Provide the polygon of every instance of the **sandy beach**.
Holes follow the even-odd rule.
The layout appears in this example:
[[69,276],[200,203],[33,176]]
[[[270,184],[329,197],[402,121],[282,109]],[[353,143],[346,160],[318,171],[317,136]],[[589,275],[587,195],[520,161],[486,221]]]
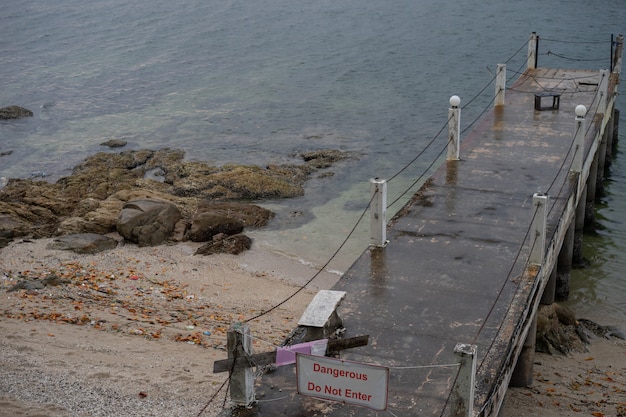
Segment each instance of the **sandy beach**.
[[[71,252],[46,249],[51,238],[33,241],[18,241],[0,250],[0,416],[218,416],[226,397],[224,389],[210,401],[227,378],[227,374],[212,374],[213,361],[226,358],[226,331],[231,324],[260,314],[296,292],[317,271],[297,261],[281,255],[253,250],[240,255],[193,256],[197,244],[190,243],[144,248],[129,244],[95,255],[78,255]],[[531,387],[510,389],[501,416],[626,416],[626,342],[598,338],[589,345],[589,350],[566,357],[537,354],[534,381]],[[340,277],[323,272],[311,285],[275,310],[249,323],[254,337],[254,351],[261,352],[271,350],[293,329],[308,303],[318,289],[330,287]],[[22,279],[35,277],[46,283],[45,287],[9,291]]]

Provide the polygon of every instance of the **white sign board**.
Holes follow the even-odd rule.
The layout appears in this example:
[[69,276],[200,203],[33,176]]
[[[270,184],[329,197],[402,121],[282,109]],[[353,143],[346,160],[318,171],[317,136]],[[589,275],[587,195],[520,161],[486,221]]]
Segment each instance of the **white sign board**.
[[296,366],[298,389],[299,394],[354,404],[371,408],[375,410],[385,410],[387,406],[387,396],[389,376],[389,369],[384,367],[319,356],[314,356],[298,353],[296,359]]

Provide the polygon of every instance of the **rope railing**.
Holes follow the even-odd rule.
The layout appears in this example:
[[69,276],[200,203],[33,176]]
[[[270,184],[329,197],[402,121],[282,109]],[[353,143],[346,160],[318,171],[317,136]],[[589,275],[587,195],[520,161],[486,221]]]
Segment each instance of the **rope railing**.
[[[375,196],[372,196],[367,205],[360,214],[353,227],[327,261],[312,277],[289,296],[266,310],[243,321],[247,323],[255,320],[272,312],[292,299],[318,277],[335,258],[354,234],[357,228],[364,218],[371,206]],[[533,224],[537,213],[535,209],[530,225],[527,229],[506,277],[498,291],[496,297],[480,327],[474,336],[473,343],[477,341],[503,295],[505,289],[514,279],[513,274],[527,247],[527,241],[533,229]],[[441,158],[448,145],[447,141],[427,163],[425,167],[415,178],[408,187],[404,188],[388,207],[392,206],[404,198],[425,176]],[[428,142],[426,146],[389,178],[389,183],[395,180],[426,154],[428,150],[440,142],[437,141],[450,122],[449,118]],[[570,167],[576,153],[582,151],[575,148],[572,142],[556,174],[547,188],[548,193],[554,190],[558,179],[569,161]],[[389,369],[398,370],[408,370],[441,367],[458,367],[458,363],[451,364],[403,366],[390,366]],[[492,107],[495,97],[490,101],[461,133],[465,133]],[[461,108],[466,108],[481,96],[494,81],[496,77],[494,75],[485,86]],[[538,87],[544,91],[551,91],[543,85],[541,80],[551,80],[557,77],[531,77]],[[199,417],[224,387],[229,380],[227,379],[210,399],[208,404],[198,413]],[[488,347],[478,367],[480,371],[495,342],[495,337]],[[561,182],[554,202],[561,196],[570,176],[566,175],[565,180]],[[541,41],[571,43],[605,43],[603,42],[572,42],[541,38]],[[527,43],[525,43],[505,62],[509,62],[524,49]],[[534,240],[528,242],[530,249],[527,253],[532,253],[533,249],[537,243],[537,235]],[[530,265],[530,258],[523,261],[523,270],[526,271]],[[519,292],[523,279],[515,284],[514,293]],[[536,93],[536,91],[526,92],[508,87],[507,90],[523,93]],[[265,401],[277,401],[288,397],[284,395],[278,398],[262,400]],[[442,417],[449,403],[449,395],[442,410]],[[565,59],[565,56],[548,51],[550,55]],[[518,76],[526,72],[520,72],[525,62],[514,74]],[[502,320],[497,329],[497,333],[501,332],[504,322]],[[601,101],[593,98],[597,109]],[[575,81],[583,77],[563,80]],[[587,133],[592,127],[591,122],[587,127]],[[549,211],[549,215],[554,208],[554,203]],[[505,315],[510,312],[510,304]],[[395,416],[389,409],[388,414]],[[511,76],[507,83],[513,81]]]

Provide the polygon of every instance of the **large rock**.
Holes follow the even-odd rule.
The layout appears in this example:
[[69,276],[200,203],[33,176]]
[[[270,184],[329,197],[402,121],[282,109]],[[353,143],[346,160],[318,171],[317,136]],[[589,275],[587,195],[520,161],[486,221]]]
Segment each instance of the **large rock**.
[[49,249],[69,250],[79,254],[92,254],[115,248],[118,243],[115,239],[102,235],[90,233],[84,233],[80,234],[76,234],[63,236],[55,239],[48,246]]
[[26,117],[33,117],[33,112],[29,110],[19,106],[14,105],[11,106],[0,108],[0,119],[18,119]]
[[243,234],[240,234],[232,236],[227,236],[223,234],[215,235],[213,240],[207,243],[196,250],[195,255],[208,255],[222,253],[226,253],[236,255],[251,248],[252,241],[249,237]]
[[572,351],[583,351],[586,349],[577,331],[577,322],[574,313],[568,308],[556,303],[548,305],[541,305],[537,313],[536,351],[552,354],[557,353],[566,354]]
[[199,203],[197,210],[200,213],[211,213],[215,215],[219,215],[237,220],[242,223],[244,227],[262,227],[267,225],[269,220],[273,218],[275,214],[269,210],[253,204],[234,202],[217,202],[206,200]]
[[209,212],[203,212],[205,213],[200,213],[193,218],[190,229],[187,234],[187,239],[196,242],[203,242],[212,240],[213,236],[220,234],[229,235],[233,235],[241,233],[245,226],[238,220],[222,215]]
[[241,233],[245,227],[260,227],[265,226],[274,215],[271,211],[256,205],[243,203],[221,202],[214,202],[205,200],[199,204],[197,209],[198,213],[195,214],[184,236],[185,239],[197,242],[211,241],[213,237],[219,234],[223,234],[227,236],[234,235]]
[[160,244],[166,241],[172,233],[176,224],[181,218],[181,214],[176,205],[168,201],[152,199],[144,199],[126,202],[123,207],[120,213],[117,224],[117,230],[124,238],[141,246],[152,246]]

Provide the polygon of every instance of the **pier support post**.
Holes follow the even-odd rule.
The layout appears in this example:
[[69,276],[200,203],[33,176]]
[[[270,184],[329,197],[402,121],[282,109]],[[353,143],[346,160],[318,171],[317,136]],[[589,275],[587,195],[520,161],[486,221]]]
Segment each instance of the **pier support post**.
[[581,173],[582,171],[584,160],[584,144],[586,132],[586,121],[585,117],[587,110],[584,105],[578,105],[575,109],[575,115],[576,113],[575,122],[574,147],[574,157],[571,168],[571,171],[577,173]]
[[454,353],[455,357],[460,361],[460,368],[454,385],[452,388],[452,408],[451,417],[473,417],[476,365],[477,349],[477,345],[464,344],[460,343],[455,346]]
[[575,232],[573,252],[573,265],[580,266],[585,264],[582,251],[583,243],[583,238],[585,221],[586,201],[585,197],[587,192],[587,188],[586,185],[582,192],[581,197],[579,201],[576,209],[574,223],[575,221]]
[[558,256],[557,265],[557,276],[555,294],[556,300],[563,301],[568,299],[570,290],[570,281],[574,251],[575,233],[575,221],[572,221],[564,237],[561,249]]
[[537,322],[535,312],[535,317],[533,317],[530,327],[511,377],[509,385],[513,387],[524,387],[532,384],[533,380],[533,366],[535,353]]
[[604,188],[604,175],[606,168],[606,156],[608,139],[609,129],[608,123],[604,131],[597,151],[598,165],[596,181],[596,198],[600,198],[605,195]]
[[448,161],[453,160],[459,160],[460,150],[460,122],[461,110],[459,107],[461,99],[456,95],[452,95],[449,100],[450,106],[448,114],[448,136],[447,159]]
[[538,37],[536,32],[532,32],[529,41],[528,46],[527,69],[533,69],[537,68],[538,46]]
[[[249,407],[255,401],[253,367],[238,367],[230,370],[230,392],[231,400],[235,406]],[[244,323],[236,323],[231,326],[227,333],[227,340],[228,358],[232,358],[236,359],[242,356],[247,357],[252,355],[252,339],[249,326]]]
[[606,146],[604,156],[605,160],[604,165],[603,176],[607,177],[609,173],[612,160],[613,150],[614,130],[615,114],[614,110],[606,127],[605,135],[606,139]]
[[619,126],[620,110],[618,109],[614,109],[613,126],[613,139],[612,143],[614,148],[617,146],[619,139]]
[[542,265],[545,254],[547,217],[547,208],[548,196],[540,193],[535,193],[533,196],[533,215],[531,240],[530,241],[531,251],[529,259],[530,264]]
[[540,304],[545,305],[549,305],[555,302],[555,293],[557,277],[558,266],[555,264],[553,268],[547,283],[544,289],[541,300],[540,299]]
[[596,188],[597,183],[598,163],[598,157],[597,153],[593,157],[588,176],[587,181],[586,207],[585,210],[585,228],[588,230],[593,230],[594,226],[595,216]]
[[383,247],[387,244],[386,235],[386,225],[387,185],[385,180],[377,178],[374,178],[370,180],[371,207],[370,210],[370,244],[379,247]]
[[498,64],[496,72],[495,93],[495,97],[494,106],[503,106],[505,103],[506,81],[506,64]]

